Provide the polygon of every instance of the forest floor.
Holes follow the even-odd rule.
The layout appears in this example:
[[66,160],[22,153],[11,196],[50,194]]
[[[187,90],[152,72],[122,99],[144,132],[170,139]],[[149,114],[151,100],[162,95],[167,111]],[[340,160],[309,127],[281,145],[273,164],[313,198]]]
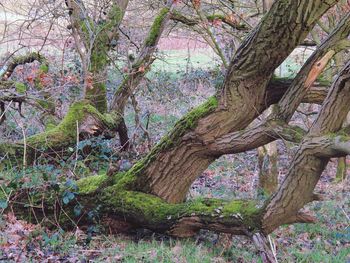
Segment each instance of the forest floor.
[[[97,232],[90,236],[78,229],[74,232],[65,232],[61,230],[49,230],[39,225],[29,224],[14,217],[10,212],[1,216],[0,227],[0,262],[202,262],[261,262],[252,244],[247,238],[202,231],[196,237],[187,239],[174,239],[164,235],[155,234],[145,230],[140,230],[130,235],[110,235]],[[306,209],[311,211],[318,218],[319,222],[315,224],[298,224],[282,227],[271,236],[271,241],[276,245],[279,262],[350,262],[350,227],[349,210],[350,190],[349,179],[336,184],[333,176],[336,162],[332,162],[323,175],[317,187],[317,191],[325,195],[327,200],[309,205]],[[252,152],[221,158],[210,167],[193,185],[189,199],[198,196],[229,198],[253,198],[256,192],[256,152]],[[284,154],[280,161],[280,169],[281,179],[286,170],[288,161],[288,155]],[[280,149],[285,148],[281,145]]]

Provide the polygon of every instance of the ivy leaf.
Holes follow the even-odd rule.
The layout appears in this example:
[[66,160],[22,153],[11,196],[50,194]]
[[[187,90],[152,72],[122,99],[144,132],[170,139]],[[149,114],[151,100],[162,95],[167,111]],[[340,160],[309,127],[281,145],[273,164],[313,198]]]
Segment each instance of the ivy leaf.
[[79,216],[81,214],[82,210],[83,207],[79,204],[74,207],[74,212],[75,216]]
[[68,197],[66,196],[64,197],[63,198],[63,202],[64,204],[68,204],[70,201]]
[[0,209],[6,209],[8,206],[8,204],[7,200],[0,200]]

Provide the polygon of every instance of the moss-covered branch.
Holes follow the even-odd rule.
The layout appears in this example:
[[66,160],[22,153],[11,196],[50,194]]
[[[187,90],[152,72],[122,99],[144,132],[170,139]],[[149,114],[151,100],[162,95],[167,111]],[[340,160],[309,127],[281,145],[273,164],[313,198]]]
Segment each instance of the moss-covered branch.
[[[158,232],[164,232],[176,236],[191,236],[201,229],[208,229],[223,232],[244,235],[259,229],[260,227],[260,210],[256,202],[248,200],[236,200],[228,201],[217,199],[198,199],[179,204],[170,204],[155,196],[135,191],[127,191],[120,187],[119,181],[124,175],[120,174],[112,180],[105,175],[92,176],[82,179],[77,182],[75,192],[76,198],[65,204],[62,201],[63,194],[72,190],[68,188],[62,188],[59,190],[48,189],[36,192],[32,189],[30,195],[15,195],[10,198],[9,206],[13,206],[17,212],[23,216],[23,207],[31,207],[29,213],[37,213],[36,218],[44,216],[53,218],[54,214],[61,214],[59,220],[61,223],[71,220],[82,223],[87,221],[80,216],[86,214],[93,210],[98,210],[98,217],[109,222],[113,222],[113,220],[121,220],[138,227],[148,228]],[[78,203],[82,212],[77,215],[73,212]],[[0,194],[0,200],[9,198]],[[56,209],[65,210],[62,214]],[[108,225],[113,229],[114,225]],[[45,210],[45,215],[41,214]],[[30,218],[27,213],[26,218]]]
[[[48,92],[44,90],[42,83],[42,77],[48,73],[49,67],[48,63],[45,57],[44,57],[38,53],[34,52],[21,56],[14,57],[8,65],[6,70],[2,76],[0,83],[0,107],[1,105],[0,114],[2,117],[0,121],[0,125],[6,118],[4,110],[5,104],[14,102],[18,103],[18,110],[21,115],[21,107],[23,102],[27,102],[40,109],[51,115],[53,115],[55,111],[55,105],[52,98]],[[21,82],[17,81],[13,81],[9,79],[17,66],[33,62],[37,61],[41,64],[37,72],[36,76],[34,80],[34,89],[38,90],[41,98],[28,98],[28,89],[27,85]]]
[[7,67],[6,71],[2,74],[1,79],[3,81],[5,81],[9,79],[17,66],[22,65],[27,63],[31,63],[35,61],[37,61],[43,65],[47,65],[47,61],[46,60],[43,56],[36,52],[33,52],[31,53],[19,56],[13,57],[11,61],[7,66]]
[[146,38],[140,52],[129,70],[130,70],[124,80],[119,86],[114,96],[111,108],[113,111],[123,115],[126,104],[129,98],[133,93],[146,73],[149,71],[150,67],[154,60],[153,56],[157,45],[159,41],[169,19],[169,12],[171,6],[162,8],[154,20],[150,28]]
[[[220,20],[224,23],[237,30],[244,31],[248,31],[249,27],[245,24],[237,22],[233,20],[228,16],[226,16],[222,14],[213,14],[209,15],[206,15],[206,19],[211,22],[215,21],[216,20]],[[172,11],[171,15],[171,19],[174,21],[182,23],[188,26],[193,26],[197,25],[201,23],[201,19],[190,18],[184,15],[177,11]]]
[[[63,120],[56,126],[42,133],[28,137],[25,141],[25,145],[27,150],[27,163],[32,162],[39,154],[60,154],[65,152],[67,148],[75,144],[77,135],[78,133],[81,140],[90,136],[97,136],[109,129],[115,129],[118,118],[109,114],[102,114],[87,101],[80,101],[71,105],[70,109]],[[10,157],[11,160],[23,158],[23,151],[24,141],[20,141],[13,144],[2,142],[0,142],[0,157],[6,156]]]

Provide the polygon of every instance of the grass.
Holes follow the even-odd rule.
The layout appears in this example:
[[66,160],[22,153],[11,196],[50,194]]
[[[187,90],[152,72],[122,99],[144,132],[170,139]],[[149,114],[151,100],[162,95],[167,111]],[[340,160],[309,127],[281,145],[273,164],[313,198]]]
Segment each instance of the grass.
[[176,73],[177,71],[182,71],[188,67],[191,68],[213,68],[220,64],[217,56],[209,49],[196,49],[195,51],[191,50],[189,55],[188,51],[184,50],[163,51],[161,54],[161,59],[158,59],[152,66],[152,71],[159,71],[159,70]]

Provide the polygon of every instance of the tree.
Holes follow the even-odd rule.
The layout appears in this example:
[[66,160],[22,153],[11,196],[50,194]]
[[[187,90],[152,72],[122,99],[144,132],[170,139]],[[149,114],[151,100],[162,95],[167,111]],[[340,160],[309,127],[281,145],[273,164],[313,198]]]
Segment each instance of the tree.
[[[341,128],[350,108],[350,63],[346,64],[326,94],[317,88],[317,78],[333,56],[347,45],[350,31],[350,14],[346,15],[331,34],[315,51],[292,81],[278,80],[273,77],[274,71],[305,38],[322,15],[338,2],[334,0],[297,0],[277,0],[262,20],[247,36],[231,60],[222,86],[215,95],[180,119],[173,128],[150,152],[147,156],[135,164],[130,170],[110,175],[91,176],[78,181],[78,202],[86,212],[99,206],[99,213],[112,225],[118,226],[117,220],[125,220],[133,226],[150,228],[155,231],[166,232],[175,236],[191,236],[201,229],[206,229],[235,234],[250,236],[261,251],[265,261],[269,262],[274,260],[267,250],[264,237],[283,224],[291,224],[297,222],[309,223],[316,221],[312,216],[300,211],[305,204],[323,198],[313,191],[321,174],[331,157],[340,157],[349,154],[349,127]],[[297,142],[299,146],[284,180],[275,194],[262,205],[253,200],[238,200],[200,199],[185,202],[187,191],[195,179],[216,159],[224,154],[236,153],[259,147],[280,138]],[[74,203],[63,204],[60,199],[52,198],[54,190],[42,193],[42,198],[36,193],[31,196],[30,210],[46,216],[51,215],[55,222],[74,218]],[[314,123],[309,131],[288,124],[293,114],[301,102],[323,101],[321,109]],[[110,119],[103,118],[101,112],[97,111],[94,104],[79,102],[69,110],[78,116],[82,109],[106,125]],[[275,109],[265,121],[256,125],[250,125],[262,112],[272,104],[276,104]],[[11,197],[5,196],[19,213],[24,206],[14,201],[25,197],[20,194]],[[82,117],[81,122],[84,129],[95,129],[94,125],[84,123]],[[73,127],[67,125],[65,133],[75,132]],[[57,192],[58,196],[67,190],[62,189]],[[80,217],[79,222],[84,223],[85,217]],[[68,116],[63,122],[67,122]]]
[[[99,10],[106,15],[90,14],[81,1],[66,1],[71,22],[68,26],[72,31],[76,49],[80,56],[82,63],[84,86],[84,100],[74,103],[63,120],[53,128],[46,132],[29,137],[26,143],[29,147],[23,148],[22,141],[15,145],[4,144],[0,151],[12,159],[24,159],[24,163],[32,163],[41,154],[58,154],[66,148],[75,144],[76,140],[76,128],[82,139],[110,132],[114,133],[118,131],[123,146],[127,146],[129,141],[123,117],[126,104],[154,60],[154,54],[158,42],[169,19],[169,13],[173,1],[168,2],[159,12],[150,28],[148,33],[139,52],[126,69],[123,81],[116,90],[111,106],[107,113],[107,96],[106,92],[107,68],[110,63],[109,55],[118,40],[118,29],[128,5],[128,1],[116,0]],[[8,79],[17,65],[35,61],[29,57],[29,59],[20,58],[22,63],[12,63],[3,74]],[[16,90],[16,83],[9,81],[3,86],[7,90]],[[4,109],[5,101],[13,101],[13,96],[5,95],[0,103]],[[40,54],[34,53],[39,58]],[[14,62],[19,60],[14,58]]]

